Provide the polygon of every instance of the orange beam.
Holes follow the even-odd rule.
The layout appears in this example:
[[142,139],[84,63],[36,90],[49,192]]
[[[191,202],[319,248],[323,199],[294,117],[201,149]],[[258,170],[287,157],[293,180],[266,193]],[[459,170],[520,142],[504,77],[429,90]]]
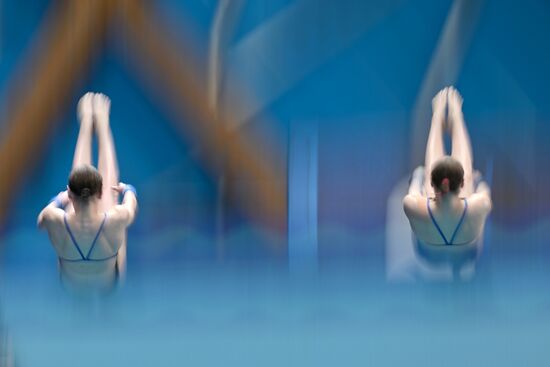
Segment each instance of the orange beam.
[[[139,76],[145,78],[169,104],[178,122],[178,126],[186,137],[198,141],[206,155],[206,163],[213,170],[219,170],[220,157],[223,157],[229,171],[239,178],[239,182],[245,184],[247,193],[235,191],[236,187],[230,188],[236,201],[252,219],[256,218],[274,228],[281,230],[286,228],[287,205],[286,194],[286,175],[283,170],[277,171],[273,163],[262,154],[262,149],[238,132],[229,133],[225,128],[235,116],[231,111],[224,111],[223,116],[218,116],[209,104],[205,81],[197,77],[203,73],[193,64],[191,47],[182,40],[175,41],[166,28],[150,15],[152,11],[145,6],[143,2],[127,0],[121,8],[124,16],[122,23],[125,27],[126,39],[136,53],[139,67]],[[196,122],[187,123],[190,117]]]
[[27,173],[36,163],[47,141],[60,111],[70,100],[72,93],[83,73],[87,70],[105,32],[112,10],[109,0],[81,0],[58,2],[50,9],[47,18],[35,41],[35,46],[28,56],[24,65],[15,76],[7,94],[9,99],[6,126],[0,141],[0,224],[3,223],[12,199],[14,191],[19,187]]

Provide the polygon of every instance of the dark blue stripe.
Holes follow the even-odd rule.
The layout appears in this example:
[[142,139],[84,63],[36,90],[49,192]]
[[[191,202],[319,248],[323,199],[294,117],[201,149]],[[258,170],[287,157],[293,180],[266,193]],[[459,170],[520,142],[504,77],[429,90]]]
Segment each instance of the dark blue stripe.
[[461,218],[454,231],[450,242],[447,239],[436,220],[435,219],[431,210],[430,203],[429,205],[430,200],[431,199],[427,198],[427,207],[429,215],[434,225],[438,231],[445,243],[445,245],[452,245],[456,235],[464,220],[466,213],[468,205],[467,206],[467,201],[465,198],[463,199],[465,203],[464,210],[462,214]]
[[108,260],[117,256],[118,252],[118,251],[113,255],[105,258],[99,259],[68,259],[61,257],[59,257],[59,259],[64,261],[71,262],[79,262],[98,261],[104,261]]
[[67,221],[67,215],[65,212],[64,217],[64,221],[66,229],[74,245],[82,258],[82,260],[85,260],[86,259],[77,243],[77,242],[71,230]]
[[102,231],[107,217],[106,213],[104,213],[104,217],[102,222],[94,239],[87,254],[86,259],[89,260],[90,255],[93,249],[94,248],[98,238]]

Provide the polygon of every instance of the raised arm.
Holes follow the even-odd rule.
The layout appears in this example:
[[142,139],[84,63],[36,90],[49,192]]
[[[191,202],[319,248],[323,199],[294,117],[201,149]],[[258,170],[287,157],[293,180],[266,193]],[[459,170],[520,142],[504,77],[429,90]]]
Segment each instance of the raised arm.
[[63,191],[53,198],[49,203],[40,213],[37,220],[37,224],[40,229],[46,228],[48,224],[53,222],[63,217],[64,213],[63,208],[69,204],[69,200],[67,191]]
[[122,203],[113,207],[114,214],[120,221],[126,225],[130,225],[134,221],[138,206],[137,201],[137,197],[135,188],[131,185],[120,182],[117,186],[112,186],[112,189],[123,195]]

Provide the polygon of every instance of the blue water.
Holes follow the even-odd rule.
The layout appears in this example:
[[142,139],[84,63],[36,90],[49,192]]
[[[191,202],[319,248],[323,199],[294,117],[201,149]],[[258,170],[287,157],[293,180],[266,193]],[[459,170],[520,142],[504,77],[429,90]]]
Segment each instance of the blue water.
[[382,269],[371,263],[329,267],[317,274],[290,274],[281,264],[247,263],[220,266],[204,265],[180,267],[135,269],[129,273],[130,281],[125,288],[111,297],[97,302],[75,300],[59,289],[54,272],[41,269],[9,274],[2,282],[3,314],[8,323],[18,365],[94,366],[101,365],[151,365],[178,366],[183,364],[202,365],[332,365],[336,364],[389,366],[397,364],[418,365],[490,365],[513,366],[520,364],[545,365],[550,359],[547,349],[550,297],[547,272],[519,261],[494,263],[471,283],[385,284]]

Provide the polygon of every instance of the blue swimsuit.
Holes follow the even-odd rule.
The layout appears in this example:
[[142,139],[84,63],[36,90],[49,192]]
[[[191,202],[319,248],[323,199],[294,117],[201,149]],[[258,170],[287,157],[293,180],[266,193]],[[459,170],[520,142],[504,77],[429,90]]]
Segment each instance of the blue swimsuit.
[[427,207],[431,220],[441,236],[446,246],[447,245],[453,245],[454,240],[458,231],[463,223],[465,217],[467,212],[468,204],[466,199],[464,197],[464,210],[460,219],[454,231],[450,240],[449,242],[441,229],[439,225],[436,221],[431,210],[430,205],[430,200],[428,197],[427,202]]
[[64,221],[66,229],[74,245],[81,257],[80,259],[67,259],[60,256],[59,255],[59,259],[69,262],[75,262],[98,261],[103,261],[108,260],[117,256],[118,250],[114,255],[104,258],[99,259],[95,259],[89,258],[101,233],[104,227],[105,222],[107,217],[107,213],[104,213],[104,218],[94,239],[86,256],[85,257],[73,234],[68,223],[66,213],[64,217]]

